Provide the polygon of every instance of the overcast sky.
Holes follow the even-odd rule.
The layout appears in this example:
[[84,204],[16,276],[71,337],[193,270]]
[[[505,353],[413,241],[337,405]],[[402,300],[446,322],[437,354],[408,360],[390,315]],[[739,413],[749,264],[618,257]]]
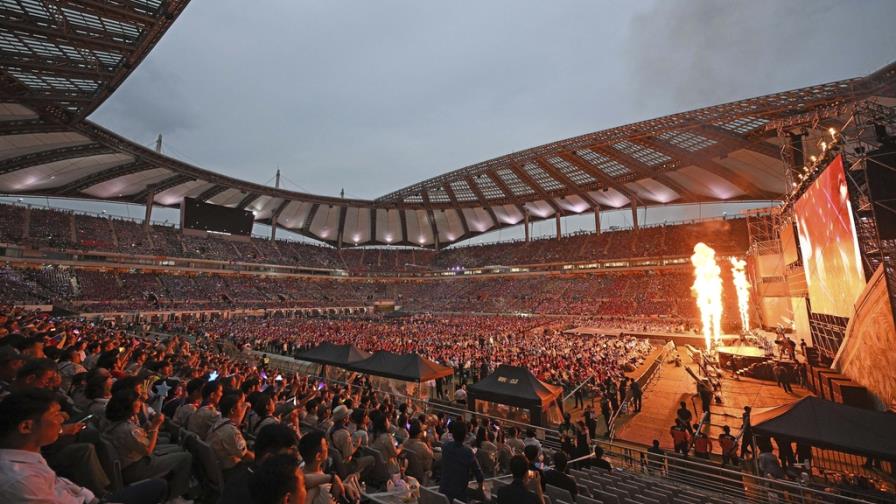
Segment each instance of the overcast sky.
[[896,58],[896,1],[625,1],[520,1],[437,2],[417,1],[193,0],[145,61],[90,119],[146,146],[163,133],[165,153],[206,168],[258,183],[270,182],[278,165],[284,174],[283,187],[328,195],[373,198],[446,171],[547,142],[662,115],[803,86],[867,74]]

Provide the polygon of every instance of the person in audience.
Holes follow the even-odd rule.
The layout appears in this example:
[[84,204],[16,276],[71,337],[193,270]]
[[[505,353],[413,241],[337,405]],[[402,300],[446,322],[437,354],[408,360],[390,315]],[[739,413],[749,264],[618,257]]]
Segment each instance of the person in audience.
[[202,395],[203,399],[202,404],[198,410],[190,416],[186,424],[186,428],[197,435],[201,439],[205,439],[211,426],[220,418],[220,413],[217,408],[218,403],[223,396],[224,391],[221,382],[217,380],[213,380],[206,383],[202,389]]
[[378,450],[383,457],[388,471],[391,476],[400,472],[400,468],[398,462],[398,457],[402,449],[397,446],[397,442],[391,430],[391,425],[386,414],[378,414],[372,419],[371,444],[371,448]]
[[603,469],[607,471],[612,471],[612,466],[609,461],[604,459],[604,451],[602,447],[597,444],[594,448],[594,458],[589,461],[589,466]]
[[61,355],[61,360],[58,366],[58,371],[61,378],[61,389],[68,392],[71,388],[72,380],[74,376],[87,371],[82,364],[81,352],[76,347],[72,346],[64,350]]
[[[529,464],[525,457],[521,455],[516,455],[511,458],[509,465],[511,474],[513,478],[510,484],[502,486],[496,493],[496,504],[544,504],[544,500],[542,490],[542,485],[537,472],[529,470]],[[531,492],[529,488],[535,489]]]
[[167,485],[164,480],[156,479],[147,480],[124,488],[111,494],[98,494],[67,479],[58,476],[49,466],[41,454],[41,448],[56,442],[66,417],[52,391],[33,388],[24,388],[9,395],[0,402],[0,503],[68,503],[91,504],[101,499],[107,502],[118,502],[126,504],[157,504],[164,500],[167,490]]
[[525,447],[525,443],[523,441],[520,437],[520,430],[516,427],[508,427],[508,435],[506,443],[511,450],[514,455],[522,455]]
[[567,466],[568,458],[562,451],[554,452],[553,459],[554,468],[545,470],[543,474],[543,483],[546,485],[552,485],[558,488],[568,490],[574,501],[577,495],[577,488],[576,481],[567,474]]
[[[295,431],[286,425],[277,423],[266,426],[258,432],[254,446],[255,459],[232,473],[225,483],[217,504],[241,504],[253,501],[249,491],[249,483],[251,476],[259,471],[262,464],[271,456],[284,455],[291,457],[295,461],[298,457],[298,437]],[[304,477],[302,486],[304,490]]]
[[652,473],[661,474],[665,465],[666,455],[665,451],[661,449],[659,440],[654,439],[650,448],[647,449],[647,459],[648,467]]
[[410,422],[409,437],[402,445],[402,449],[414,453],[419,461],[421,469],[427,477],[431,475],[435,458],[434,452],[430,444],[425,441],[427,431],[423,429],[421,422],[416,419]]
[[179,499],[188,490],[192,458],[190,454],[182,451],[159,454],[154,453],[157,445],[159,429],[165,419],[161,412],[149,419],[149,429],[142,428],[135,417],[142,409],[142,401],[134,390],[123,389],[114,394],[107,405],[106,416],[110,424],[105,434],[117,453],[122,465],[122,478],[129,483],[148,478],[165,478],[168,482],[170,499]]
[[180,427],[185,428],[188,420],[198,409],[202,401],[202,388],[207,382],[200,378],[193,378],[187,383],[186,390],[186,395],[183,399],[181,404],[177,407],[171,421]]
[[294,456],[277,454],[266,458],[251,475],[248,481],[248,487],[251,500],[242,502],[250,502],[256,504],[304,504],[316,501],[308,499],[305,476],[298,461]]
[[475,478],[480,487],[484,480],[484,476],[472,449],[463,444],[467,434],[467,424],[461,419],[452,422],[449,427],[452,435],[452,440],[442,446],[441,469],[441,478],[438,490],[450,500],[457,499],[463,502],[468,502],[467,487],[471,476]]
[[10,345],[0,346],[0,400],[11,392],[12,384],[15,380],[18,372],[25,362],[25,358],[17,349]]
[[[344,497],[350,501],[356,501],[360,499],[360,494],[355,484],[345,485],[340,477],[333,473],[324,472],[324,464],[328,457],[329,446],[324,433],[319,431],[312,431],[302,437],[299,441],[299,451],[304,463],[303,470],[305,478],[305,484],[308,491],[307,502],[316,504],[330,502]],[[351,479],[355,481],[357,477],[352,474]]]
[[530,446],[528,445],[536,446],[540,450],[542,447],[541,442],[537,438],[536,429],[529,427],[531,428],[527,428],[523,442],[524,446]]
[[219,403],[221,416],[209,430],[206,441],[215,454],[225,480],[236,470],[239,464],[254,460],[254,453],[248,449],[247,444],[239,428],[241,424],[247,408],[244,394],[240,392],[233,392],[224,396]]
[[[360,454],[359,450],[362,441],[361,437],[354,437],[348,428],[349,418],[352,412],[346,405],[340,405],[333,409],[332,416],[333,425],[327,434],[328,439],[334,449],[333,456],[340,457],[341,464],[343,469],[341,475],[346,476],[352,473],[361,473],[362,480],[366,475],[369,469],[374,465],[375,461],[372,456]],[[387,454],[381,451],[385,458]]]

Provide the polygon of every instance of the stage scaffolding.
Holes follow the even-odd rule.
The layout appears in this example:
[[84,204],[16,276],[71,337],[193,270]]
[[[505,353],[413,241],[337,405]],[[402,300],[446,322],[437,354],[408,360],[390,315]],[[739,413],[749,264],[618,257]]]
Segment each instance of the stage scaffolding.
[[[767,128],[777,128],[779,140],[788,147],[782,150],[782,161],[787,175],[794,190],[779,212],[756,216],[748,221],[752,253],[770,253],[776,244],[780,250],[778,236],[781,226],[792,219],[792,203],[798,199],[811,180],[801,184],[806,175],[812,176],[808,167],[798,166],[811,160],[824,167],[838,154],[843,156],[856,228],[857,239],[866,280],[872,276],[879,266],[883,265],[892,307],[896,307],[896,236],[882,237],[879,222],[896,221],[896,199],[873,198],[869,168],[883,167],[890,172],[888,184],[896,184],[896,156],[882,157],[874,154],[887,142],[893,143],[896,132],[896,108],[883,105],[874,98],[815,110],[812,115],[770,123]],[[833,359],[842,344],[849,318],[815,313],[808,299],[810,329],[814,343],[823,358]],[[885,183],[878,177],[877,184]]]

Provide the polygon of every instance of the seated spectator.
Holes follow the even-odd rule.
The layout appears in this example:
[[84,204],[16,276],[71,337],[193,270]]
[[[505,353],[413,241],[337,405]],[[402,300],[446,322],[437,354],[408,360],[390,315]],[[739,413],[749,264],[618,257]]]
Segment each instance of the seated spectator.
[[274,455],[264,460],[250,478],[248,486],[251,501],[242,501],[257,504],[303,504],[316,501],[307,501],[306,482],[298,461],[294,456],[286,455]]
[[221,382],[217,380],[207,382],[203,387],[202,392],[203,402],[201,407],[187,420],[186,428],[204,440],[213,424],[220,418],[220,413],[217,408],[218,403],[221,399],[223,395],[223,388]]
[[603,469],[607,471],[612,471],[612,467],[610,463],[603,458],[604,454],[604,449],[597,444],[594,448],[594,458],[587,461],[587,465],[590,467],[594,467]]
[[214,452],[226,481],[240,463],[254,460],[254,453],[248,449],[247,444],[239,428],[241,424],[247,408],[245,397],[241,391],[225,395],[219,403],[221,416],[210,429],[206,441]]
[[148,478],[165,478],[169,484],[169,499],[180,498],[188,489],[192,460],[191,454],[181,451],[159,454],[155,453],[158,437],[158,431],[164,420],[164,415],[158,414],[149,420],[149,429],[144,431],[135,418],[143,406],[142,401],[135,391],[125,389],[114,394],[107,405],[106,416],[111,424],[105,434],[117,452],[122,466],[122,476],[126,484]]
[[564,489],[570,492],[571,496],[575,499],[577,495],[577,486],[575,480],[567,474],[567,457],[561,450],[554,454],[553,458],[554,468],[544,471],[543,478],[543,482],[545,485],[549,484],[559,488]]
[[[232,473],[225,483],[217,504],[241,504],[252,502],[252,496],[249,489],[252,476],[259,471],[267,459],[276,456],[284,455],[296,460],[298,453],[298,438],[294,430],[283,424],[278,423],[267,426],[260,430],[256,438],[254,446],[255,460],[250,462],[239,470]],[[304,489],[304,476],[301,487]]]
[[785,474],[778,459],[772,451],[771,446],[763,447],[762,448],[757,459],[758,469],[761,476],[777,479],[785,478]]
[[[496,504],[543,504],[544,500],[542,490],[542,485],[537,472],[529,470],[529,464],[526,458],[521,455],[516,455],[510,459],[510,471],[513,478],[511,483],[498,489],[496,496]],[[534,493],[527,488],[534,488]]]
[[355,485],[344,485],[342,481],[338,475],[325,472],[323,466],[328,457],[329,447],[324,434],[319,431],[314,431],[302,437],[299,443],[299,451],[304,463],[303,470],[305,478],[305,487],[308,492],[306,499],[308,503],[321,504],[330,503],[344,496],[349,500],[360,500],[360,493]]
[[90,490],[58,476],[48,465],[40,453],[41,447],[54,443],[59,436],[65,416],[52,391],[37,389],[24,389],[10,395],[0,403],[0,503],[93,503],[98,497],[110,502],[120,502],[126,504],[157,504],[166,496],[167,486],[164,480],[154,479],[144,481],[109,495],[96,495]]

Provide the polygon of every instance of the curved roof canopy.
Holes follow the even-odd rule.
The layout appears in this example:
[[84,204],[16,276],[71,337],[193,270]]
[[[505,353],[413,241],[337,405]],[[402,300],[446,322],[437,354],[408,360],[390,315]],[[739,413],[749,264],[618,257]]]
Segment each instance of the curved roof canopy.
[[1,2],[0,17],[0,193],[49,196],[177,206],[185,196],[220,205],[253,210],[258,222],[275,225],[333,245],[389,244],[441,247],[493,230],[522,223],[604,209],[676,203],[779,199],[787,190],[775,123],[816,124],[821,120],[836,124],[836,112],[853,102],[875,96],[896,96],[896,63],[869,75],[690,111],[574,137],[492,159],[414,184],[373,200],[346,199],[287,191],[228,177],[161,154],[130,141],[86,119],[134,69],[187,5],[185,0],[80,0],[61,4],[50,2]]

